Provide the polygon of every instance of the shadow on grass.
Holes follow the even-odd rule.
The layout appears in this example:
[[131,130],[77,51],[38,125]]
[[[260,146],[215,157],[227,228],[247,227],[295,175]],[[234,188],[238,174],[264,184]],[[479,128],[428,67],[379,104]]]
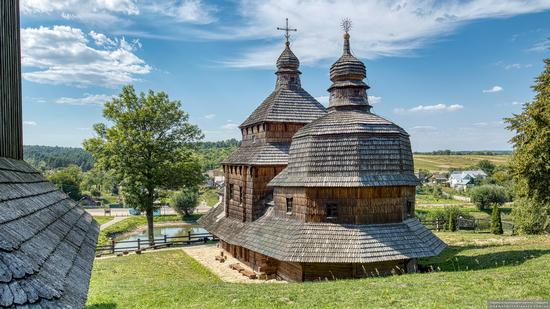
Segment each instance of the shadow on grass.
[[467,256],[459,255],[463,250],[478,249],[483,249],[493,247],[500,247],[503,245],[481,245],[477,246],[473,245],[471,246],[451,246],[447,248],[437,257],[432,258],[419,261],[423,268],[427,271],[435,270],[436,271],[452,271],[479,270],[495,268],[506,266],[522,265],[526,260],[537,258],[550,253],[550,249],[543,250],[539,249],[523,250],[514,250],[494,252],[472,256]]
[[97,304],[91,305],[84,307],[87,309],[112,309],[117,308],[117,305],[113,303],[100,303],[102,304]]

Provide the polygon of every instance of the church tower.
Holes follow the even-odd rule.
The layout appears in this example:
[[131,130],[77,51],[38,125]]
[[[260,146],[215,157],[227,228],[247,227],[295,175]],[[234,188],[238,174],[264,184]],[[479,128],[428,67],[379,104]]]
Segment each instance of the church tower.
[[267,183],[286,167],[288,160],[288,152],[292,136],[306,124],[326,114],[325,108],[307,92],[301,86],[299,66],[300,62],[290,48],[288,32],[296,29],[289,29],[287,19],[287,26],[281,30],[287,30],[285,48],[277,60],[276,82],[275,89],[252,113],[240,126],[242,137],[242,146],[222,162],[225,176],[225,196],[224,200],[226,216],[244,222],[251,222],[262,215],[266,206],[272,199],[272,189],[267,187]]

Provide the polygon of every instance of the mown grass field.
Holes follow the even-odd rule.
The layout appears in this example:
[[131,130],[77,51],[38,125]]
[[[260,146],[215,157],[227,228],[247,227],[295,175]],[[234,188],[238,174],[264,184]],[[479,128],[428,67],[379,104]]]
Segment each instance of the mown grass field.
[[109,216],[94,216],[94,219],[99,223],[97,224],[101,225],[112,220],[115,217]]
[[499,236],[466,232],[457,233],[443,232],[437,234],[450,246],[438,257],[422,261],[423,265],[431,265],[435,272],[356,280],[279,284],[235,284],[222,282],[214,275],[180,250],[175,250],[95,260],[89,293],[87,308],[334,308],[486,308],[488,300],[538,300],[550,298],[550,277],[547,272],[550,267],[550,236]]
[[465,168],[476,165],[480,160],[488,160],[497,165],[506,164],[511,156],[507,155],[497,155],[493,156],[485,155],[428,155],[414,154],[414,166],[415,170],[422,169],[432,171],[446,171],[450,168]]

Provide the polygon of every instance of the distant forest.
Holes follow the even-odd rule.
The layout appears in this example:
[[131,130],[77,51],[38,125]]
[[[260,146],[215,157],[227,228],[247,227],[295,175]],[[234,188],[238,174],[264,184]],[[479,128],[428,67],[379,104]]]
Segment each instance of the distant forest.
[[[36,168],[43,171],[56,169],[66,167],[70,165],[78,165],[83,171],[87,171],[92,168],[94,163],[91,154],[81,148],[26,145],[24,148],[24,160]],[[197,149],[202,158],[202,165],[204,170],[215,169],[221,167],[221,162],[226,158],[235,150],[239,147],[240,142],[235,139],[215,142],[201,142],[197,143]]]
[[431,155],[508,155],[512,154],[512,151],[461,151],[441,150],[436,150],[438,151],[424,152],[414,152],[414,154]]
[[62,168],[71,165],[77,165],[84,171],[90,170],[93,166],[93,159],[90,153],[81,148],[44,146],[28,145],[24,145],[24,159],[30,164],[41,171]]

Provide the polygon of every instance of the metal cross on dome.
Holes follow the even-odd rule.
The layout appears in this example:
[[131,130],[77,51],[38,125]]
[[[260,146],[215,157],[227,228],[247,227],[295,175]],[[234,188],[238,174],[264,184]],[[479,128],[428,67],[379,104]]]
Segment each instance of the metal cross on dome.
[[352,26],[352,23],[350,19],[348,18],[346,18],[342,20],[341,26],[345,33],[349,33],[350,30]]
[[286,32],[285,34],[286,42],[287,43],[289,43],[290,34],[288,33],[291,31],[297,31],[297,29],[295,29],[289,28],[288,19],[287,17],[286,20],[286,26],[284,28],[278,27],[277,26],[277,30],[282,30]]

